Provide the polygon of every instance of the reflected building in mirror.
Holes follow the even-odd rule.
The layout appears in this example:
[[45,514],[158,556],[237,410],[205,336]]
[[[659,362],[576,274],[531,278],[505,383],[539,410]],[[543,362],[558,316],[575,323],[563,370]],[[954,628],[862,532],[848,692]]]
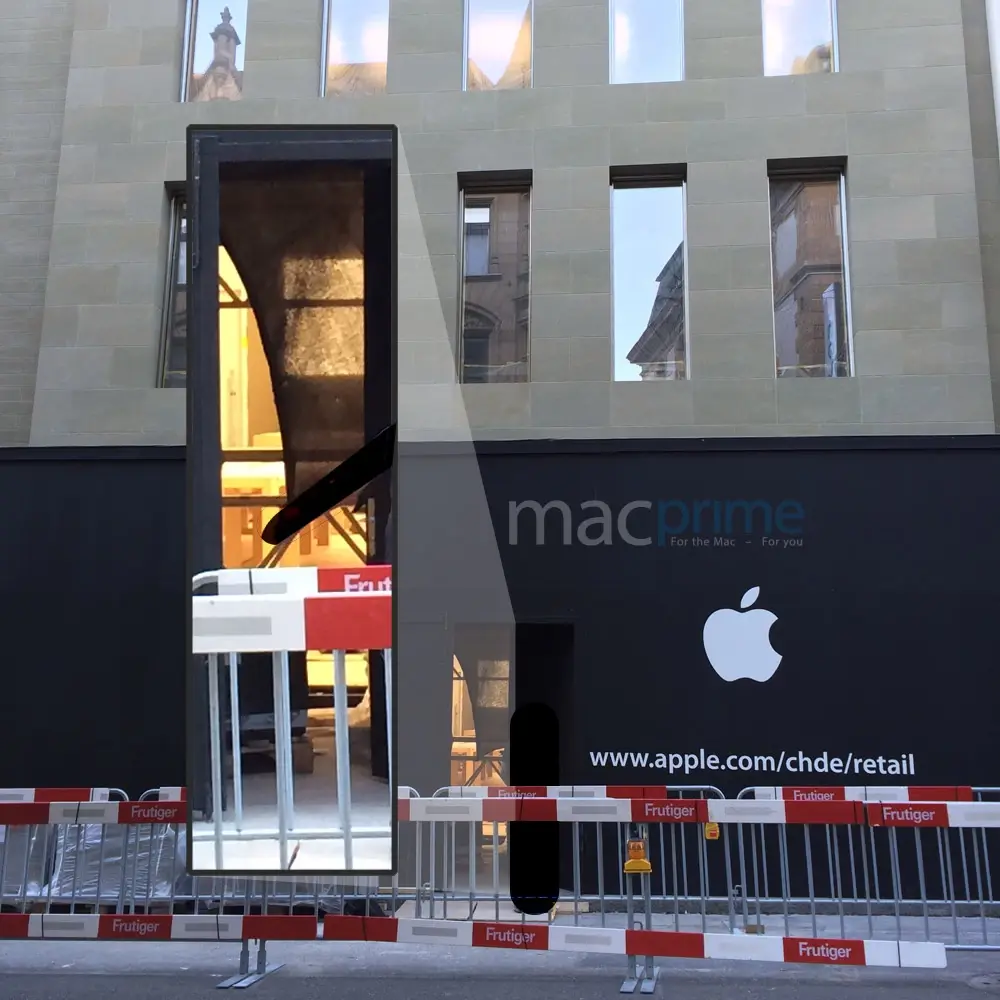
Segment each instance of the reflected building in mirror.
[[217,100],[238,100],[242,99],[243,71],[237,68],[237,51],[242,42],[232,23],[232,16],[228,6],[223,9],[220,22],[211,33],[214,49],[211,63],[201,72],[197,72],[195,67],[192,68],[188,100],[194,102],[203,102]]

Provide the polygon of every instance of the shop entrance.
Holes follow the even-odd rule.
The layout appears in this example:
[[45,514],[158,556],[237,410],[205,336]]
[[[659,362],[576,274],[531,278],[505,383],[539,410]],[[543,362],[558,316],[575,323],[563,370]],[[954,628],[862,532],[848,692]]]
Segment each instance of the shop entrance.
[[[290,496],[298,495],[393,422],[394,132],[390,129],[190,129],[185,253],[189,259],[188,360],[189,550],[191,573],[221,567],[353,566],[386,561],[385,526],[389,511],[388,482],[377,482],[279,546],[268,546],[261,538],[262,527]],[[332,765],[332,668],[329,655],[291,653],[292,723],[297,771],[302,777]],[[355,746],[367,780],[388,777],[383,672],[380,653],[357,651],[348,658]],[[256,768],[273,784],[269,752],[274,726],[269,654],[241,658],[241,749],[249,781]],[[206,741],[203,685],[196,667],[189,684],[189,783],[195,810],[205,810]]]

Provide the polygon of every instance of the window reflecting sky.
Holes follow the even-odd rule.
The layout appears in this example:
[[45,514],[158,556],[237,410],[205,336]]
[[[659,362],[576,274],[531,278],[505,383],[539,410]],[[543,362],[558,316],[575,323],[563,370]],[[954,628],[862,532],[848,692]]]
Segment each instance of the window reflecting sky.
[[383,63],[387,62],[389,0],[330,0],[328,47],[327,61],[328,65]]
[[501,79],[511,60],[516,42],[531,0],[467,0],[468,59],[472,62],[495,84]]
[[619,381],[639,380],[640,367],[628,361],[627,356],[647,326],[658,288],[657,278],[683,239],[683,187],[613,188],[612,201],[614,380]]
[[[831,44],[833,35],[831,0],[763,0],[764,68],[765,75],[786,75],[805,70],[794,66],[797,60],[805,60],[817,47]],[[902,3],[906,0],[892,0],[896,3]]]
[[213,61],[215,44],[210,35],[221,22],[221,13],[227,5],[232,18],[232,26],[239,36],[241,43],[236,49],[236,69],[243,70],[247,39],[246,35],[247,21],[247,0],[199,0],[196,9],[196,22],[193,34],[193,53],[192,72],[196,74],[203,73]]
[[681,0],[611,0],[612,70],[611,81],[618,84],[676,81],[682,78],[683,50]]

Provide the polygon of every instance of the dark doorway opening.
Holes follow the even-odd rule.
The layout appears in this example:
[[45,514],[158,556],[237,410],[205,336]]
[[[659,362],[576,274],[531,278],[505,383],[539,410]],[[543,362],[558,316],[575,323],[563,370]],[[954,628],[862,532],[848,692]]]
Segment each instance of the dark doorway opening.
[[[564,769],[561,763],[571,760],[575,719],[573,699],[574,626],[563,622],[518,623],[515,630],[515,717],[523,709],[533,721],[531,726],[511,725],[511,784],[525,786],[561,785]],[[510,825],[511,891],[546,899],[560,890],[573,888],[573,833],[571,824],[525,823]],[[538,707],[551,710],[551,725],[545,722],[546,715]],[[558,873],[558,884],[553,884],[552,873]],[[527,863],[528,874],[514,869],[522,869]]]

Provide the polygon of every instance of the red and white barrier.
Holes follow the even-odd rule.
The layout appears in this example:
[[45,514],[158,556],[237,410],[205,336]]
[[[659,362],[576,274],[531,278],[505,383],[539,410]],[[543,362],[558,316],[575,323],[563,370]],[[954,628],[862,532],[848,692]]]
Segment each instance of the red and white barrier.
[[860,801],[867,802],[970,802],[974,800],[974,789],[970,786],[787,786],[783,787],[756,787],[751,790],[757,800],[777,800],[803,802]]
[[397,817],[402,822],[538,822],[699,823],[787,825],[851,825],[973,828],[1000,827],[1000,802],[866,803],[855,801],[728,800],[665,798],[629,799],[622,798],[524,797],[505,796],[501,798],[479,797],[457,798],[398,798]]
[[439,790],[435,797],[468,798],[570,798],[653,799],[678,798],[679,788],[663,785],[560,785],[556,786],[455,786]]
[[243,595],[290,595],[311,596],[324,593],[392,593],[392,567],[385,565],[368,565],[352,568],[282,567],[254,569],[229,569],[216,571],[218,594],[232,596]]
[[193,597],[193,653],[198,654],[320,650],[387,649],[392,647],[392,598],[390,593],[369,592],[365,593],[328,593],[309,596],[300,594],[199,596]]
[[[945,828],[1000,828],[1000,802],[878,803],[679,799],[555,798],[426,798],[399,796],[396,817],[403,822],[480,823],[486,822],[667,823],[697,823],[791,825],[855,825]],[[159,825],[187,822],[186,800],[162,798],[136,801],[0,801],[0,826],[78,824]],[[178,789],[160,789],[161,793],[182,791]]]
[[187,803],[183,801],[148,800],[144,801],[81,801],[72,802],[26,802],[0,803],[0,826],[15,826],[79,824],[126,825],[142,825],[185,824],[187,819]]
[[312,916],[5,914],[0,916],[0,939],[234,941],[242,940],[368,942],[516,950],[634,955],[669,958],[737,960],[826,965],[925,968],[946,968],[945,945],[928,942],[875,941],[732,935],[560,925],[446,920],[326,916],[322,922]]
[[108,802],[112,790],[105,788],[61,787],[63,788],[0,788],[0,804],[15,803],[89,802]]

